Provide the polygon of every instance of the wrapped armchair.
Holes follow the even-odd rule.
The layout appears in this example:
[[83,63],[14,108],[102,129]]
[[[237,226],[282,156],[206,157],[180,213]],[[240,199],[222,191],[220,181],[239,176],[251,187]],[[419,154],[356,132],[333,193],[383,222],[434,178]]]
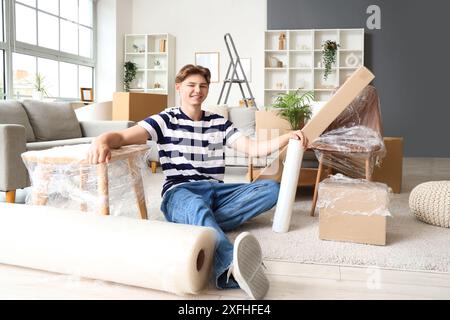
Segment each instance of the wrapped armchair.
[[311,216],[314,216],[318,193],[319,184],[324,168],[331,168],[348,176],[354,178],[364,178],[370,181],[374,167],[386,153],[386,151],[383,140],[383,133],[379,97],[375,86],[368,85],[352,102],[327,129],[324,134],[314,141],[310,146],[314,151],[319,161],[319,167],[317,175],[311,211]]
[[47,149],[57,146],[90,143],[93,138],[104,132],[125,129],[135,124],[134,122],[126,121],[78,121],[74,111],[69,103],[60,103],[26,100],[22,102],[16,101],[0,101],[0,191],[6,192],[7,202],[15,202],[15,190],[28,187],[30,183],[27,171],[21,159],[21,154],[26,151]]

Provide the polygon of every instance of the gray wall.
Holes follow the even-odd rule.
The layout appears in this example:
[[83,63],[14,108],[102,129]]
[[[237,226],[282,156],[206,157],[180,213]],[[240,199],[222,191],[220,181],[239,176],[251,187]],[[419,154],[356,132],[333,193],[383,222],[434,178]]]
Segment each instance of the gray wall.
[[[450,94],[450,41],[448,16],[450,12],[450,2],[441,0],[267,0],[267,26],[269,30],[286,29],[352,28],[365,28],[365,63],[374,73],[376,77],[374,84],[380,92],[384,131],[386,136],[403,136],[405,140],[404,155],[418,157],[450,157]],[[366,12],[368,6],[374,4],[381,7],[381,30],[367,30],[366,21],[369,16]]]

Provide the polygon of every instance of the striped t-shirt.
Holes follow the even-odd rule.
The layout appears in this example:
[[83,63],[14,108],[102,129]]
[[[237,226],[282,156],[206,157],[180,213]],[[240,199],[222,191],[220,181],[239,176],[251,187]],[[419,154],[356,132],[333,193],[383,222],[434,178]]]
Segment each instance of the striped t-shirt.
[[149,132],[152,141],[156,141],[161,165],[166,178],[161,195],[173,187],[182,183],[204,180],[212,180],[223,182],[225,167],[225,145],[230,146],[242,135],[233,125],[230,121],[221,116],[202,110],[202,119],[198,121],[193,121],[178,107],[168,109],[137,123]]

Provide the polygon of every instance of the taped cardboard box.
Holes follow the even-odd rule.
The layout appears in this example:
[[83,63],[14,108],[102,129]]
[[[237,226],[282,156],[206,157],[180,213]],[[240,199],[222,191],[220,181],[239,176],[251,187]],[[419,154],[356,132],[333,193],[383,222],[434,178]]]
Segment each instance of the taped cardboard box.
[[372,178],[373,181],[381,182],[387,184],[391,188],[394,193],[401,193],[402,182],[403,164],[403,137],[384,137],[384,142],[386,149],[386,155],[383,159],[380,165],[375,167]]
[[384,184],[372,182],[361,179],[352,179],[339,174],[326,179],[319,184],[319,198],[318,202],[319,212],[319,238],[325,240],[346,241],[367,244],[382,245],[386,245],[386,224],[387,216],[391,216],[388,209],[389,203],[389,188]]

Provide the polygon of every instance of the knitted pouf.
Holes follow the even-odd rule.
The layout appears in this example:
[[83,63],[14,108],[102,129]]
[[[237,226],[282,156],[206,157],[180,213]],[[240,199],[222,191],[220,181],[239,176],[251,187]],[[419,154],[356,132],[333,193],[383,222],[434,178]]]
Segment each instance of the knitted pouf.
[[450,181],[437,181],[433,182],[427,182],[419,185],[412,190],[409,199],[409,205],[412,212],[420,220],[426,223],[442,227],[450,228]]

